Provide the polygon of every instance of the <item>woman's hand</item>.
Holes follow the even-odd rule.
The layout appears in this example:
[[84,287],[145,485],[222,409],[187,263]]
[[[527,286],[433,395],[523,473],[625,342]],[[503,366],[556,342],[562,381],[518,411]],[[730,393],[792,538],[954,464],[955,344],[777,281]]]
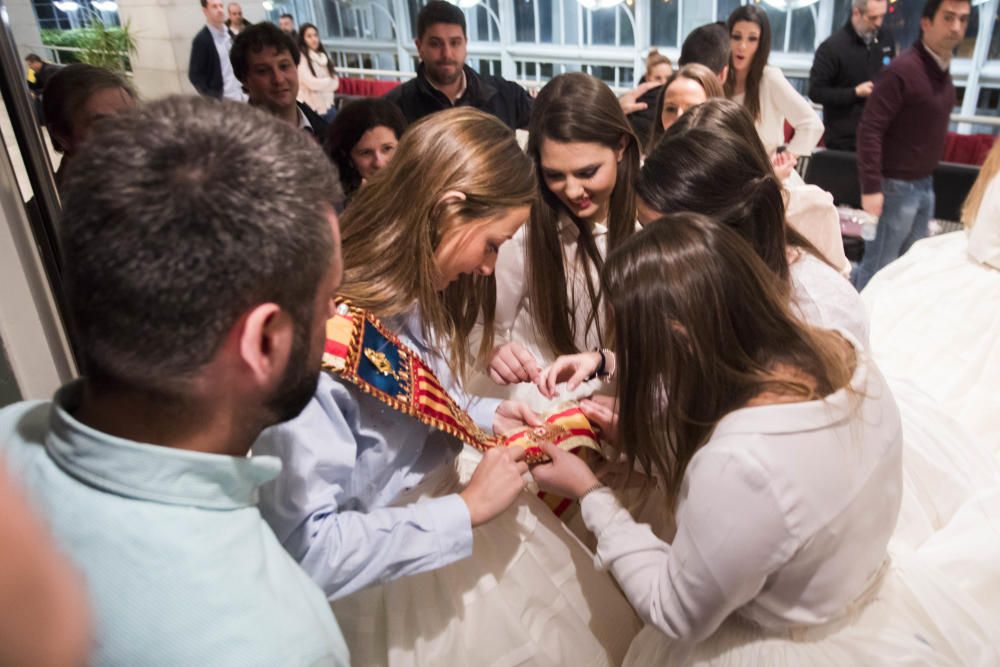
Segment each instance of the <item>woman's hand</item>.
[[517,342],[510,342],[494,348],[489,365],[489,373],[492,380],[500,385],[516,384],[526,382],[535,382],[539,374],[539,366],[533,355]]
[[540,372],[535,382],[540,393],[547,398],[552,398],[556,392],[556,385],[562,382],[566,382],[569,390],[574,390],[584,381],[595,373],[600,366],[601,358],[599,352],[585,352],[576,354],[560,356],[547,368]]
[[640,84],[633,89],[624,94],[618,101],[623,112],[627,115],[641,110],[645,110],[648,106],[647,104],[637,100],[650,90],[664,84],[655,81],[649,81]]
[[494,416],[493,427],[494,434],[501,435],[518,430],[542,425],[542,420],[528,405],[520,401],[506,400],[500,403]]
[[798,156],[786,150],[786,151],[773,153],[770,157],[771,161],[776,176],[781,182],[789,177],[794,170],[798,160]]
[[484,454],[465,489],[459,494],[469,510],[472,526],[476,527],[493,519],[507,509],[526,486],[522,475],[529,470],[524,460],[524,448],[517,446],[510,447],[489,449]]
[[539,487],[544,491],[575,499],[598,484],[598,479],[588,466],[580,457],[565,451],[550,443],[542,443],[541,450],[551,458],[551,462],[537,465],[532,468],[531,473]]
[[580,402],[580,407],[582,411],[592,424],[598,427],[604,440],[612,444],[616,444],[618,440],[618,412],[617,401],[615,397],[600,395],[595,395]]

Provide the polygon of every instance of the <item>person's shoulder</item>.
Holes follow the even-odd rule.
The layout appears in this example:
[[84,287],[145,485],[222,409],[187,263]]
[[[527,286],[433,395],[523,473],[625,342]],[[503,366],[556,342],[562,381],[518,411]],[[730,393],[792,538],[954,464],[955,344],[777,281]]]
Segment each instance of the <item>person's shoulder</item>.
[[193,44],[197,45],[202,44],[207,40],[212,42],[212,37],[207,25],[201,28],[195,35],[192,40]]
[[0,409],[0,450],[13,440],[38,441],[44,438],[44,434],[47,430],[52,403],[48,401],[31,400],[14,403]]

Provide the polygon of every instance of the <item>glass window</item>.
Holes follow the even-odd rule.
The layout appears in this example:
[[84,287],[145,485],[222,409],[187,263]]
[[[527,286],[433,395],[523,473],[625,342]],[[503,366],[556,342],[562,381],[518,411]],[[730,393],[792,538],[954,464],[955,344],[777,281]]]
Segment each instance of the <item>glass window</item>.
[[650,9],[650,41],[652,45],[664,47],[676,47],[681,46],[677,43],[678,23],[678,6],[679,0],[649,0],[651,4]]
[[589,12],[589,18],[591,27],[589,44],[601,45],[616,45],[616,30],[617,8],[611,8],[609,9],[602,9]]
[[791,11],[791,28],[789,38],[789,52],[797,52],[813,53],[815,46],[816,28],[814,14],[815,5],[798,9]]
[[536,40],[535,33],[535,17],[534,2],[531,0],[514,0],[515,26],[516,40],[520,42],[533,42]]
[[718,0],[717,7],[717,20],[724,22],[726,21],[731,13],[742,4],[739,0]]

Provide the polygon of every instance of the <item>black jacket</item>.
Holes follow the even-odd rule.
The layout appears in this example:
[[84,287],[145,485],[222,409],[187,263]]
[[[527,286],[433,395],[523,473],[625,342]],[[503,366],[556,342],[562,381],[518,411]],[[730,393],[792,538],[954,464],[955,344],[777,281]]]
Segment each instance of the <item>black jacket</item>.
[[188,76],[190,81],[200,95],[212,97],[221,99],[223,92],[223,80],[220,61],[213,37],[208,27],[206,25],[194,38],[192,42]]
[[828,148],[853,151],[856,147],[856,129],[862,114],[866,100],[857,96],[854,89],[858,84],[868,81],[874,81],[878,74],[896,54],[895,42],[889,30],[879,29],[871,45],[866,45],[849,20],[844,28],[831,35],[816,51],[810,75],[809,97],[815,102],[823,105],[824,122],[826,129],[825,144]]
[[329,128],[329,124],[307,105],[301,102],[296,102],[296,104],[312,127],[312,133],[321,146],[325,144]]
[[521,129],[527,126],[532,106],[532,99],[521,86],[497,76],[479,75],[468,66],[464,66],[466,89],[463,95],[453,105],[444,94],[433,87],[426,79],[424,64],[418,66],[416,77],[387,93],[384,97],[400,108],[408,123],[412,123],[430,114],[456,106],[470,106],[491,114],[497,117],[512,129]]

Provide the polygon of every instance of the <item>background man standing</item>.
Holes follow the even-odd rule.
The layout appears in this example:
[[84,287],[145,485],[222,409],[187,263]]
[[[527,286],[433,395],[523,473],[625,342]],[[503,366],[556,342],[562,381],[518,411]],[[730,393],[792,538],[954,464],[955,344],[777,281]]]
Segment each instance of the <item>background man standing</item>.
[[189,66],[189,80],[200,95],[242,101],[247,100],[240,85],[233,73],[229,58],[229,52],[232,45],[232,39],[225,25],[225,12],[222,0],[201,0],[202,10],[206,19],[206,26],[193,38]]
[[513,130],[527,127],[533,100],[520,85],[497,76],[481,75],[465,64],[467,49],[466,23],[463,11],[452,3],[442,0],[431,0],[418,14],[416,46],[421,60],[416,77],[389,92],[385,97],[399,106],[409,124],[435,112],[457,106],[470,106],[496,116]]
[[825,145],[832,149],[854,151],[856,146],[856,130],[867,99],[872,93],[874,79],[895,55],[896,49],[894,40],[890,32],[882,28],[887,9],[887,0],[853,0],[851,17],[845,26],[825,40],[816,51],[810,75],[809,98],[823,106],[823,119],[825,127]]
[[856,288],[862,289],[876,272],[907,251],[912,244],[927,235],[928,222],[934,211],[933,172],[943,153],[951,112],[956,103],[955,89],[948,69],[954,50],[964,38],[971,11],[970,0],[927,0],[921,20],[922,37],[892,62],[879,77],[865,108],[858,130],[858,165],[864,211],[879,218],[875,240],[865,241],[864,257],[855,278]]

